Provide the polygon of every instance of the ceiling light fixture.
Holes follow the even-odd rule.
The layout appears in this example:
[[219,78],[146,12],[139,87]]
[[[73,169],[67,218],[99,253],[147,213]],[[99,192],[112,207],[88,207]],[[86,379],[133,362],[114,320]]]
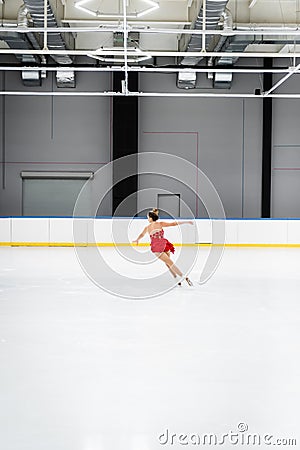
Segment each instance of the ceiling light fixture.
[[249,8],[250,8],[254,7],[258,0],[251,0],[249,4]]
[[[124,49],[122,48],[118,48],[118,49],[114,47],[115,48],[101,48],[97,50],[100,54],[101,50],[105,50],[107,56],[107,51],[110,50],[115,51],[113,52],[119,51],[121,57],[115,56],[117,57],[109,57],[105,56],[88,54],[87,56],[98,60],[102,62],[109,63],[124,63]],[[139,63],[143,61],[145,61],[152,58],[153,57],[149,54],[144,52],[140,49],[135,47],[136,48],[131,48],[130,51],[132,51],[136,52],[137,56],[132,58],[127,58],[127,62],[130,63]]]
[[[80,0],[75,2],[74,6],[78,9],[82,11],[95,17],[101,18],[114,19],[119,19],[123,18],[123,14],[113,13],[104,13],[97,10],[93,10],[84,6],[92,0]],[[141,0],[149,6],[149,7],[143,10],[133,13],[127,14],[127,19],[136,19],[144,16],[158,9],[159,9],[159,5],[156,1],[150,0]]]

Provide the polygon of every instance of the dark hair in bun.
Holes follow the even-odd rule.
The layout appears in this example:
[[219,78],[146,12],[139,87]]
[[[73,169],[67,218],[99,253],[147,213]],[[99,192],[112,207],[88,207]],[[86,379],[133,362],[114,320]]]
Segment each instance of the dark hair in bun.
[[158,209],[154,208],[153,207],[152,211],[149,212],[148,215],[153,221],[157,221],[159,217],[158,213],[159,213]]

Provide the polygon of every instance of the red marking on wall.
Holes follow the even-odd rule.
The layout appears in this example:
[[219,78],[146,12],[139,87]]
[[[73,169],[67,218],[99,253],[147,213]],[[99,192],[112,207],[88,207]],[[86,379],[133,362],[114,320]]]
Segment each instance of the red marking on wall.
[[49,165],[54,165],[52,164],[59,165],[105,165],[109,163],[107,162],[49,162],[23,161],[11,162],[7,161],[4,163],[9,164],[30,164]]
[[[110,117],[109,130],[109,140],[110,156],[110,160],[112,163],[113,159],[113,98],[111,95],[109,103],[110,112],[109,110]],[[111,92],[113,89],[113,74],[111,74],[110,81],[110,86]]]
[[150,132],[143,131],[144,134],[198,134],[198,132],[189,132],[173,131],[168,132],[166,131]]
[[300,169],[300,168],[296,167],[298,168],[275,168],[272,170],[276,170],[291,171],[299,171]]

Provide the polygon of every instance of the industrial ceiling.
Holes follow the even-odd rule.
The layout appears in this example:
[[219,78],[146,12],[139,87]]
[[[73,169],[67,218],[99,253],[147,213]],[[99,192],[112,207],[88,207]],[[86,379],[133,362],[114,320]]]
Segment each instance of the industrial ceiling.
[[[268,58],[275,61],[284,57],[285,63],[280,69],[276,64],[266,67],[263,62],[256,68],[256,72],[281,72],[286,79],[298,73],[298,59],[300,55],[300,0],[84,0],[0,0],[1,25],[0,30],[0,70],[21,70],[24,85],[38,85],[48,71],[56,71],[58,86],[75,87],[75,73],[79,70],[124,71],[124,88],[121,94],[130,95],[127,84],[129,71],[172,71],[177,73],[177,87],[190,92],[195,89],[197,73],[204,72],[213,79],[213,88],[230,88],[234,72],[254,72],[256,67],[242,62],[260,58],[264,61]],[[275,88],[268,95],[274,95]]]

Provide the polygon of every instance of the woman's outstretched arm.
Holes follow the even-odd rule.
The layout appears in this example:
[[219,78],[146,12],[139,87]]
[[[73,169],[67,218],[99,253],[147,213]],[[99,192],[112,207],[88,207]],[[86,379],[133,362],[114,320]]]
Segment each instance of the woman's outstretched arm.
[[173,222],[161,222],[159,223],[163,226],[161,227],[179,226],[185,224],[189,224],[193,225],[193,221],[177,221]]
[[144,229],[140,234],[137,239],[132,242],[135,243],[138,245],[139,240],[143,237],[144,237],[147,232],[147,228],[149,227],[145,227]]

